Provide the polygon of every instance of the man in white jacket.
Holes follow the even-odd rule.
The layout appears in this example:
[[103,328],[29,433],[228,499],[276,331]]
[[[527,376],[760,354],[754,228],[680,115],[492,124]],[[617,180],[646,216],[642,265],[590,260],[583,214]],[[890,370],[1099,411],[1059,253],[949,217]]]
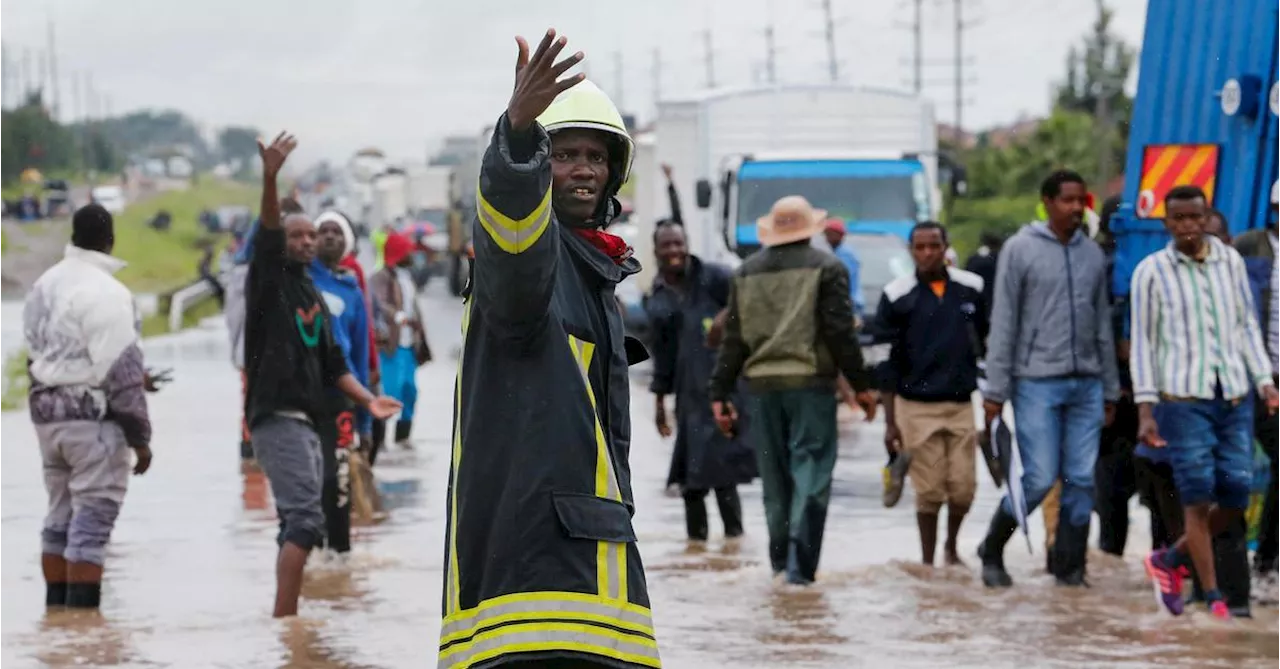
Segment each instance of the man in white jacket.
[[31,381],[28,404],[42,454],[44,478],[50,503],[42,533],[42,568],[47,587],[46,605],[93,609],[99,606],[105,549],[124,498],[130,473],[141,474],[149,469],[151,428],[144,392],[149,384],[139,343],[139,322],[131,292],[112,275],[126,264],[110,255],[114,240],[111,214],[95,203],[74,213],[72,243],[66,247],[65,258],[38,278],[24,306],[24,325]]

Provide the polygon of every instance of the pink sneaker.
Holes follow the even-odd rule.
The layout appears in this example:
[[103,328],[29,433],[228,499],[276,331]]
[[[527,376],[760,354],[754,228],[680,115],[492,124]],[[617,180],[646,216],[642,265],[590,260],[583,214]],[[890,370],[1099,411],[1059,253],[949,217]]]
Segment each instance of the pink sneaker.
[[1157,602],[1175,616],[1181,615],[1184,611],[1183,588],[1183,569],[1163,567],[1163,551],[1152,551],[1144,560],[1143,564],[1152,584],[1156,597]]
[[1230,612],[1229,608],[1223,600],[1215,600],[1209,604],[1209,608],[1211,615],[1215,618],[1222,620],[1231,620],[1233,616]]

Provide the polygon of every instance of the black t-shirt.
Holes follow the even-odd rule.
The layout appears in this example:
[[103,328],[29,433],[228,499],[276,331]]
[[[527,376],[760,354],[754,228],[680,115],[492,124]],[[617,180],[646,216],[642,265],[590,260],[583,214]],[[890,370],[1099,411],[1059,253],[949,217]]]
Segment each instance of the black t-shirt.
[[283,230],[259,227],[253,241],[253,253],[246,282],[245,364],[247,379],[245,414],[250,427],[273,413],[284,411],[303,412],[317,425],[325,407],[326,390],[348,371],[342,350],[333,340],[330,314],[304,267],[288,261],[285,255],[285,236]]

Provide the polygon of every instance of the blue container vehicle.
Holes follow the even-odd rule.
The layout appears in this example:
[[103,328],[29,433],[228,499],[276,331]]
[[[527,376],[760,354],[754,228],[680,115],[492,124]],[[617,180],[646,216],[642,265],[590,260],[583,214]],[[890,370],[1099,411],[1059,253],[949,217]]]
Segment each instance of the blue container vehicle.
[[1149,0],[1126,163],[1123,203],[1110,222],[1117,242],[1113,292],[1125,302],[1134,269],[1145,256],[1165,246],[1169,240],[1163,226],[1163,197],[1171,187],[1188,183],[1203,187],[1213,206],[1224,213],[1232,235],[1271,224],[1271,200],[1277,181],[1277,27],[1280,4],[1275,0]]

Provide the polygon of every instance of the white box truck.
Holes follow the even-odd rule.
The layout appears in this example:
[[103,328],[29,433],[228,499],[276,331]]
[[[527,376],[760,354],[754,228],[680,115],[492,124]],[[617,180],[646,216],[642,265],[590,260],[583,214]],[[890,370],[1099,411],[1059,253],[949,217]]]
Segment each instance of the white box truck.
[[686,99],[661,101],[658,110],[654,160],[636,178],[654,184],[636,204],[636,217],[643,227],[669,214],[669,207],[660,164],[671,164],[685,217],[691,251],[711,261],[734,263],[759,247],[755,220],[767,214],[775,200],[787,195],[802,195],[831,216],[843,219],[851,232],[886,233],[904,237],[916,222],[939,218],[942,194],[937,185],[937,137],[932,103],[920,97],[895,91],[845,86],[778,86],[709,91]]

